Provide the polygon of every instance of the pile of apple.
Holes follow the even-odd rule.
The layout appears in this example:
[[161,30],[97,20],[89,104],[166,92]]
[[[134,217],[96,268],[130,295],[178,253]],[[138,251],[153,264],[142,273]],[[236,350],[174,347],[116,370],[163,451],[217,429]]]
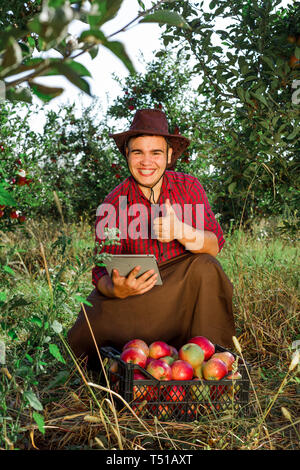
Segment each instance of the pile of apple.
[[[233,380],[240,379],[242,376],[233,365],[235,361],[235,356],[228,351],[220,352],[216,352],[214,344],[207,338],[203,336],[196,336],[192,338],[177,351],[174,347],[163,341],[155,341],[148,346],[142,339],[135,339],[131,340],[125,344],[120,355],[120,359],[126,363],[132,363],[137,365],[144,369],[156,379],[162,381],[213,380],[217,381],[224,378]],[[172,385],[165,388],[167,401],[182,401],[186,394],[186,387],[178,385]],[[155,400],[156,387],[138,386],[133,386],[134,399],[138,400],[142,399]],[[211,398],[217,398],[227,387],[218,385],[208,388]],[[134,369],[134,381],[143,380],[149,380],[149,377],[140,370]],[[193,398],[200,400],[199,388],[193,386],[191,390]],[[110,368],[111,375],[117,372],[117,361],[115,361]]]

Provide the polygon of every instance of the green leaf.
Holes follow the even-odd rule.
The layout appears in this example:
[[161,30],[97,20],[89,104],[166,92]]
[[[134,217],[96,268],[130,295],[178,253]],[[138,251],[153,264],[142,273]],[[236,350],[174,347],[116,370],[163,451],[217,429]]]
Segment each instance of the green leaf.
[[91,29],[82,32],[79,39],[79,42],[84,42],[98,44],[102,44],[108,40],[106,38],[102,31],[95,29]]
[[70,66],[69,64],[65,63],[58,63],[56,67],[62,75],[63,75],[72,83],[90,96],[91,96],[90,87],[87,81],[81,77],[79,73],[74,69],[74,66]]
[[295,57],[300,60],[300,47],[296,47],[295,52]]
[[39,84],[35,82],[31,81],[30,86],[34,94],[43,101],[48,102],[54,98],[60,95],[65,90],[62,88],[50,87]]
[[130,73],[135,73],[135,70],[130,58],[127,54],[127,53],[123,44],[117,41],[107,41],[102,45],[104,46],[113,52],[123,63],[126,66]]
[[43,434],[45,434],[45,422],[43,416],[39,413],[35,411],[32,416],[38,427],[39,431]]
[[50,76],[53,75],[58,75],[62,74],[63,68],[61,65],[67,65],[68,68],[72,70],[77,74],[80,76],[87,76],[91,77],[91,74],[86,67],[82,64],[73,60],[68,60],[63,63],[60,61],[55,60],[52,63],[51,69],[47,70],[47,71],[44,75]]
[[5,292],[0,292],[0,302],[5,302],[7,298],[7,296]]
[[84,304],[92,307],[93,305],[89,302],[83,297],[79,295],[76,294],[74,297],[77,301]]
[[57,345],[52,343],[53,344],[49,344],[49,351],[52,356],[56,358],[59,362],[66,363],[64,359],[61,354]]
[[16,201],[10,193],[5,188],[4,190],[4,186],[1,182],[0,187],[0,204],[2,205],[13,206],[17,206],[17,202]]
[[43,409],[43,407],[41,403],[34,392],[31,390],[27,391],[26,391],[22,394],[26,401],[27,400],[31,407],[38,411],[44,410]]
[[29,320],[31,324],[32,323],[36,324],[40,327],[42,327],[43,323],[41,319],[38,316],[35,315]]
[[109,21],[115,17],[119,10],[123,1],[124,0],[95,0],[94,4],[91,10],[91,12],[88,16],[88,21],[91,26],[95,26],[99,27],[108,21]]
[[140,19],[139,23],[144,23],[151,22],[170,25],[171,26],[175,26],[179,28],[192,30],[191,29],[193,28],[191,28],[183,17],[177,13],[172,11],[166,10],[160,10],[146,16],[141,20]]

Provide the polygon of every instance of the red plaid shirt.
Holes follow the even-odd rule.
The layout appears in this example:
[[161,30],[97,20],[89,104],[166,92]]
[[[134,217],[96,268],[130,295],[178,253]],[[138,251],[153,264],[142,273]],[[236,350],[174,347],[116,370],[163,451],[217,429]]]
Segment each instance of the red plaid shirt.
[[[187,251],[183,245],[177,240],[166,243],[159,242],[157,238],[151,238],[151,205],[153,211],[153,206],[145,196],[134,179],[130,176],[110,192],[101,205],[100,210],[106,203],[114,210],[96,216],[95,231],[95,254],[105,252],[113,254],[154,254],[159,263],[180,255]],[[193,176],[179,172],[171,171],[166,171],[163,180],[160,195],[156,205],[162,206],[168,198],[172,205],[179,204],[182,208],[184,204],[190,204],[191,211],[189,219],[183,221],[196,228],[196,204],[204,204],[204,216],[202,220],[204,229],[215,233],[217,237],[220,251],[225,243],[222,230],[211,209],[205,192],[199,181]],[[134,204],[142,204],[141,210],[138,219],[146,221],[141,230],[134,224],[134,228],[140,230],[140,238],[134,239],[130,236],[130,230],[126,238],[120,237],[120,245],[107,245],[99,248],[98,243],[103,243],[105,239],[104,227],[115,227],[121,230],[125,225],[129,228],[132,221],[137,220],[137,214],[130,212],[130,207]],[[106,268],[96,265],[92,271],[92,282],[95,287],[98,281],[103,275],[108,274]],[[164,215],[161,211],[154,217]],[[176,205],[174,208],[176,213]]]

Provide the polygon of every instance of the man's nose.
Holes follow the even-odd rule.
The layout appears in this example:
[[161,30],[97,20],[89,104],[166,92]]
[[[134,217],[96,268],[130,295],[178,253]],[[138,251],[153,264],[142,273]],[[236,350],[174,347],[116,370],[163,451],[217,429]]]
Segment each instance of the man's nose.
[[151,153],[144,153],[142,158],[141,163],[143,165],[148,165],[152,163],[153,163],[153,157]]

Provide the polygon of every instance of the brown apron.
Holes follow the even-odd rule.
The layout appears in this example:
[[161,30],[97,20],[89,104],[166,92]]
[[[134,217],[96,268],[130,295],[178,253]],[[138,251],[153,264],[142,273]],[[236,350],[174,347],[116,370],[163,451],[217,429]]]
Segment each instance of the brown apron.
[[[216,258],[208,254],[197,254],[187,253],[164,262],[159,265],[163,285],[154,287],[149,291],[141,295],[132,296],[125,299],[109,298],[103,295],[95,287],[87,299],[94,307],[84,305],[95,338],[99,347],[108,345],[120,350],[127,341],[136,338],[142,339],[148,344],[157,340],[165,341],[178,349],[192,337],[198,335],[205,336],[214,343],[232,349],[232,337],[235,333],[234,320],[232,310],[232,302],[233,286]],[[84,313],[81,307],[77,320],[68,333],[68,340],[71,347],[76,356],[83,357],[88,356],[89,365],[97,361],[96,350]]]

